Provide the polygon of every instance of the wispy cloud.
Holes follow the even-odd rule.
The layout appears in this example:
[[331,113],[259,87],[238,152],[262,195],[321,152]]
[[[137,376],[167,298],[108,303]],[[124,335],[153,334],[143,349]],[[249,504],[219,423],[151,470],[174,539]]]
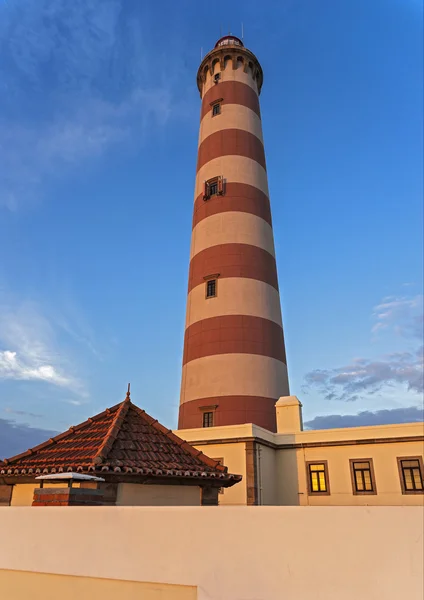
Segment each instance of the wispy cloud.
[[373,334],[389,329],[413,342],[416,347],[412,350],[390,353],[376,359],[360,358],[354,359],[348,364],[330,369],[316,369],[306,374],[303,390],[306,394],[310,388],[316,389],[325,400],[356,401],[364,395],[372,395],[390,386],[401,385],[408,391],[419,394],[423,392],[423,348],[421,344],[416,348],[417,339],[422,341],[422,324],[423,320],[422,309],[422,295],[411,298],[405,297],[398,298],[392,297],[386,298],[373,309],[373,319],[375,323],[372,329]]
[[378,425],[385,425],[402,423],[419,422],[423,421],[424,417],[423,409],[415,406],[391,409],[385,409],[374,411],[362,411],[357,414],[351,415],[343,415],[337,414],[318,416],[304,423],[306,429],[328,429],[350,427],[356,427]]
[[[88,350],[97,359],[102,360],[103,356],[102,352],[99,348],[94,330],[85,316],[83,311],[76,301],[72,291],[67,284],[59,290],[56,279],[56,289],[57,295],[56,306],[49,309],[49,315],[52,325],[70,338],[79,346]],[[56,308],[60,305],[60,309]]]
[[2,50],[0,61],[0,75],[2,91],[0,129],[0,205],[14,211],[24,203],[38,198],[47,183],[100,156],[118,144],[131,141],[138,143],[145,138],[149,127],[165,124],[170,116],[172,103],[172,77],[161,77],[146,58],[145,27],[140,10],[135,10],[121,0],[72,0],[39,0],[35,3],[28,0],[16,0],[0,8],[0,39]]
[[87,397],[87,392],[83,383],[74,373],[74,367],[62,348],[59,350],[56,332],[51,322],[43,313],[42,309],[36,303],[29,301],[20,301],[0,289],[0,380],[39,381],[64,388],[81,397]]
[[6,413],[20,416],[24,416],[34,418],[42,418],[43,415],[38,414],[22,410],[16,410],[10,407],[5,407],[4,410]]
[[413,297],[385,297],[382,302],[375,307],[373,313],[373,318],[375,322],[372,328],[372,333],[377,333],[388,329],[392,329],[398,334],[407,337],[413,336],[419,338],[423,335],[423,295],[417,295]]

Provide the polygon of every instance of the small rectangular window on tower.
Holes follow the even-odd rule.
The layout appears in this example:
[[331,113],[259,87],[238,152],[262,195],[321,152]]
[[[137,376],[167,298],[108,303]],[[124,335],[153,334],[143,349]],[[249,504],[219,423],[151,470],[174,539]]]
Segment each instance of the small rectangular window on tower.
[[372,459],[363,459],[357,460],[351,459],[350,462],[353,490],[353,494],[376,494],[376,489]]
[[209,195],[212,196],[217,194],[218,192],[218,181],[216,180],[209,184]]
[[217,293],[217,283],[216,279],[209,279],[206,283],[206,298],[211,298],[216,297]]
[[218,101],[217,103],[213,104],[212,109],[212,116],[215,116],[220,114],[221,112],[221,105]]
[[423,461],[422,457],[403,457],[398,459],[399,472],[401,481],[402,494],[424,494],[424,476]]
[[319,463],[307,463],[308,479],[308,489],[309,495],[321,494],[329,495],[329,488],[328,481],[327,462],[323,461]]
[[213,427],[213,412],[204,412],[203,415],[203,427]]
[[211,196],[218,195],[224,195],[224,181],[222,176],[218,176],[207,180],[204,184],[204,189],[203,200],[208,200]]

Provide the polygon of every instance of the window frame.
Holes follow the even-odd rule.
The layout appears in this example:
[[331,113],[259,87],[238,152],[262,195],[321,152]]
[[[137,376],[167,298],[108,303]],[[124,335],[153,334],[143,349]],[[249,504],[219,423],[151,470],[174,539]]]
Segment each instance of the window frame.
[[[204,181],[204,187],[203,200],[206,201],[215,196],[220,196],[224,195],[224,179],[222,175],[219,175]],[[210,190],[212,185],[216,186],[216,191],[212,195]]]
[[[311,496],[326,496],[331,495],[330,489],[330,485],[328,464],[328,460],[315,460],[313,461],[306,461],[306,472],[308,495]],[[311,475],[310,466],[315,465],[324,465],[324,474],[326,485],[326,491],[313,491],[312,489],[311,480],[310,473]]]
[[[215,298],[218,296],[218,279],[220,275],[219,273],[214,273],[203,277],[203,278],[205,282],[205,299],[208,300]],[[215,280],[215,296],[209,296],[207,295],[208,287],[208,282],[211,280]]]
[[[352,488],[353,495],[377,495],[377,489],[374,469],[373,460],[372,458],[355,458],[353,459],[349,459],[350,471],[351,474]],[[354,467],[354,463],[359,463],[362,462],[369,462],[369,467],[372,490],[357,490],[356,485],[356,479],[355,475],[356,471]]]
[[[206,279],[205,284],[206,288],[205,289],[205,299],[209,300],[217,297],[218,279],[218,278],[213,277]],[[215,283],[214,295],[208,295],[208,287],[211,281]]]
[[[213,410],[206,410],[202,411],[202,428],[207,428],[214,427],[214,415],[215,411]],[[206,415],[210,415],[212,424],[210,425],[205,425],[205,419]]]
[[[222,104],[221,106],[221,101],[217,101],[213,103],[212,104],[212,117],[218,116],[221,114]],[[216,112],[215,113],[215,108],[218,107],[218,111]]]
[[[405,456],[397,457],[397,462],[398,466],[401,489],[403,495],[414,495],[418,494],[423,495],[424,493],[424,472],[423,457],[420,455],[416,456]],[[410,460],[414,460],[418,461],[418,466],[420,474],[422,484],[423,488],[420,490],[410,490],[406,489],[403,473],[402,461],[408,461]]]

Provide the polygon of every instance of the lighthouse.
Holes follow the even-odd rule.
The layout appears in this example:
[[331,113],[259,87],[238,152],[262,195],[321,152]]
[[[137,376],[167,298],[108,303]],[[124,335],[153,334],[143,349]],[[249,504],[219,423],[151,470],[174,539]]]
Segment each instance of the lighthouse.
[[201,99],[200,125],[193,214],[179,417],[179,429],[184,429],[252,423],[271,431],[276,431],[275,404],[279,397],[289,395],[287,365],[282,320],[259,99],[263,81],[262,69],[256,56],[247,49],[239,38],[231,35],[221,38],[201,62],[197,75],[197,83]]

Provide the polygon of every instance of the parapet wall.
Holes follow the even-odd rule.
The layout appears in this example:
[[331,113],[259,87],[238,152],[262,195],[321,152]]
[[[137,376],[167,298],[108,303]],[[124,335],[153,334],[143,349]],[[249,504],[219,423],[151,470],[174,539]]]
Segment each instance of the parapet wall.
[[[41,600],[66,588],[66,597],[87,600],[93,597],[130,599],[134,593],[145,593],[145,598],[216,600],[307,600],[320,597],[329,600],[373,600],[377,598],[423,600],[423,511],[421,507],[94,507],[8,508],[0,508],[0,585],[5,598]],[[51,575],[43,580],[43,585],[37,585],[35,574]]]

